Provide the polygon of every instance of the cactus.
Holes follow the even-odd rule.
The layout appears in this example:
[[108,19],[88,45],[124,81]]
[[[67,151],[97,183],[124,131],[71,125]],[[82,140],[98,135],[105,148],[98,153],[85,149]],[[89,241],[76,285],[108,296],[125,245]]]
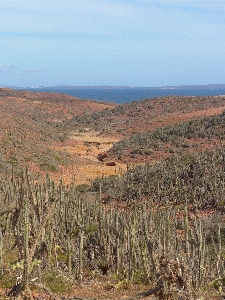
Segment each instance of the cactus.
[[[23,268],[23,287],[29,287],[32,276],[38,276],[40,281],[45,279],[43,275],[46,270],[63,274],[70,274],[69,278],[77,278],[78,283],[84,280],[94,271],[96,277],[98,273],[106,277],[115,274],[129,283],[141,281],[155,283],[160,280],[160,262],[162,256],[171,266],[178,260],[182,273],[183,283],[178,284],[183,290],[176,289],[182,296],[188,296],[188,290],[199,291],[213,279],[221,277],[224,271],[223,258],[225,248],[223,235],[224,227],[222,222],[214,216],[205,220],[200,213],[206,203],[211,207],[213,196],[215,206],[221,200],[224,192],[223,168],[222,161],[221,151],[214,151],[212,156],[199,154],[192,157],[182,157],[183,161],[176,159],[160,163],[133,168],[129,167],[125,177],[109,178],[98,179],[97,189],[93,189],[90,194],[81,192],[73,185],[65,186],[62,181],[58,184],[52,181],[48,175],[45,180],[33,182],[26,171],[19,177],[14,176],[13,182],[0,178],[0,198],[2,203],[0,217],[1,224],[0,239],[0,264],[4,274],[6,252],[17,256],[15,265],[15,270],[21,269],[21,259],[24,263]],[[111,183],[114,190],[114,196],[118,193],[118,198],[108,203],[103,203],[102,198],[111,188]],[[171,293],[173,285],[164,277],[164,292]]]

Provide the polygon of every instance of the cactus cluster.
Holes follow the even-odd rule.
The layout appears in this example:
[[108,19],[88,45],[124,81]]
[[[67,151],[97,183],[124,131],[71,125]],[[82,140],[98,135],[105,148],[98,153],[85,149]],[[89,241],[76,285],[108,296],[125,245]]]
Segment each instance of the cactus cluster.
[[[168,299],[172,295],[177,295],[178,299],[195,299],[198,293],[211,285],[216,289],[216,284],[223,282],[224,266],[224,228],[220,214],[214,213],[201,216],[202,209],[209,207],[223,211],[225,149],[221,148],[213,152],[189,157],[170,159],[152,166],[128,168],[126,175],[105,179],[100,177],[93,182],[89,190],[80,191],[75,184],[65,185],[62,181],[57,184],[47,175],[45,180],[32,180],[27,169],[20,175],[0,179],[0,260],[1,280],[12,275],[16,283],[9,292],[10,295],[15,295],[35,284],[41,286],[45,284],[46,272],[67,276],[73,285],[95,278],[115,276],[121,281],[125,279],[127,283],[147,283],[152,286],[157,286],[158,299]],[[220,286],[219,292],[224,293]]]

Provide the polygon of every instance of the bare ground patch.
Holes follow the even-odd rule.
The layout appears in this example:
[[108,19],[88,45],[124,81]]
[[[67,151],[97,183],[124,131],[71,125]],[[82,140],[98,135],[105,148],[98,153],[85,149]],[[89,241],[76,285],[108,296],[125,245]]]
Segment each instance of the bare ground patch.
[[[99,176],[99,177],[106,176],[122,174],[126,170],[127,166],[125,163],[112,162],[111,164],[105,163],[100,162],[98,158],[99,154],[108,150],[112,147],[115,142],[119,141],[119,139],[115,137],[107,137],[99,136],[98,132],[89,131],[91,132],[72,132],[71,137],[70,135],[71,142],[65,143],[63,146],[59,145],[53,148],[71,154],[74,158],[74,166],[65,167],[61,166],[61,172],[63,180],[67,183],[75,180],[75,184],[88,183],[93,179]],[[57,177],[53,173],[52,177]],[[82,161],[78,162],[79,157]]]

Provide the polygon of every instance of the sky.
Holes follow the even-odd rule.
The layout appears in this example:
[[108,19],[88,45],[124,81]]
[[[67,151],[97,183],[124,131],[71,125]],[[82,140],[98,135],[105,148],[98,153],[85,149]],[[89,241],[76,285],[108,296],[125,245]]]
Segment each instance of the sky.
[[83,86],[102,86],[100,85],[145,87],[176,85],[209,84],[225,84],[225,0],[174,1],[168,0],[41,0],[0,0],[0,86],[18,86],[22,87],[66,85]]

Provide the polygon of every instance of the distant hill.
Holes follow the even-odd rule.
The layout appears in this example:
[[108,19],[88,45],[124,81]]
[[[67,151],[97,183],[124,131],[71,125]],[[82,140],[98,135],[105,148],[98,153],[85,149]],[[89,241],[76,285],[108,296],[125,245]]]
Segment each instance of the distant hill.
[[108,85],[96,86],[77,86],[65,85],[47,86],[43,86],[31,87],[29,88],[52,89],[77,89],[131,89],[135,88],[144,89],[188,89],[218,89],[225,88],[225,84],[210,84],[206,85],[189,85],[171,86],[151,87],[141,87],[121,86],[112,86]]

